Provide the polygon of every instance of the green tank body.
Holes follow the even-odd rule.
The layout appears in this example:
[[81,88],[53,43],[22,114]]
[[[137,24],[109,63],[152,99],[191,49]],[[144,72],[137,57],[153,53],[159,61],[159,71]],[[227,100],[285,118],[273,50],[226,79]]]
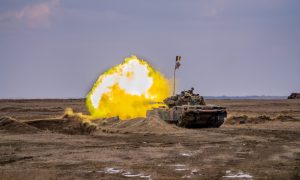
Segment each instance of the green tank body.
[[181,94],[169,97],[164,100],[165,106],[164,106],[147,111],[147,118],[152,118],[150,117],[158,118],[167,122],[175,124],[179,126],[189,128],[210,127],[217,128],[221,126],[224,122],[224,121],[227,116],[227,112],[225,107],[218,106],[214,105],[206,105],[203,97],[198,94],[193,94],[193,88],[187,91],[182,91]]

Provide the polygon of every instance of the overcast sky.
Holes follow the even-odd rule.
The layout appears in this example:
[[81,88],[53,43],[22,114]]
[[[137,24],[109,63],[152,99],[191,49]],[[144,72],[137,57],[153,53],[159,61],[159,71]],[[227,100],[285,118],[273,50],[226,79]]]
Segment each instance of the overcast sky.
[[182,55],[182,65],[177,74],[179,83],[178,90],[187,89],[193,86],[201,95],[210,96],[226,95],[231,96],[256,95],[288,95],[293,91],[300,91],[300,0],[294,0],[187,0],[72,0],[0,0],[0,98],[68,98],[85,97],[95,81],[102,72],[119,63],[126,57],[134,55],[147,60],[167,77],[171,79],[176,55]]

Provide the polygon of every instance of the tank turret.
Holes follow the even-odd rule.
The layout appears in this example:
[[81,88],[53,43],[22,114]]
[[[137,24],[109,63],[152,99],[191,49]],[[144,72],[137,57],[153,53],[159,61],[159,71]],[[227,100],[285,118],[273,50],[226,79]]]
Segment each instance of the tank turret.
[[190,88],[192,89],[186,91],[182,91],[181,93],[174,96],[169,97],[164,100],[164,103],[170,108],[175,107],[173,106],[191,105],[205,105],[205,102],[203,97],[198,94],[194,94],[194,88]]

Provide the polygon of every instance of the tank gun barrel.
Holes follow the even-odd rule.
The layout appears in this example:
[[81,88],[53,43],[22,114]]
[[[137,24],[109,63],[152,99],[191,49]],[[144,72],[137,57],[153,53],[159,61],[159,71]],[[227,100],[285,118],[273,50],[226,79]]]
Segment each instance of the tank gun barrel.
[[154,104],[165,105],[165,103],[163,102],[150,101],[149,104]]

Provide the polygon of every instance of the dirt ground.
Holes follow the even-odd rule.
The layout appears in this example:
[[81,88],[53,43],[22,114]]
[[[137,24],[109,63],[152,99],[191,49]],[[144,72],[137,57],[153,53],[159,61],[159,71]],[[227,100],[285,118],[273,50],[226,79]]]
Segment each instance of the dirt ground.
[[[116,120],[106,120],[97,124],[98,128],[90,134],[85,135],[65,133],[70,131],[57,131],[52,128],[47,129],[46,123],[51,122],[53,127],[58,125],[70,128],[73,123],[64,124],[59,121],[66,122],[62,116],[66,108],[70,107],[76,112],[88,113],[83,99],[75,100],[0,100],[0,179],[115,179],[242,179],[300,179],[300,100],[207,100],[206,103],[226,106],[228,110],[228,121],[218,129],[213,128],[201,129],[184,129],[156,120],[137,119],[124,122]],[[30,121],[38,119],[43,120],[38,126]],[[87,126],[77,123],[75,127]]]

